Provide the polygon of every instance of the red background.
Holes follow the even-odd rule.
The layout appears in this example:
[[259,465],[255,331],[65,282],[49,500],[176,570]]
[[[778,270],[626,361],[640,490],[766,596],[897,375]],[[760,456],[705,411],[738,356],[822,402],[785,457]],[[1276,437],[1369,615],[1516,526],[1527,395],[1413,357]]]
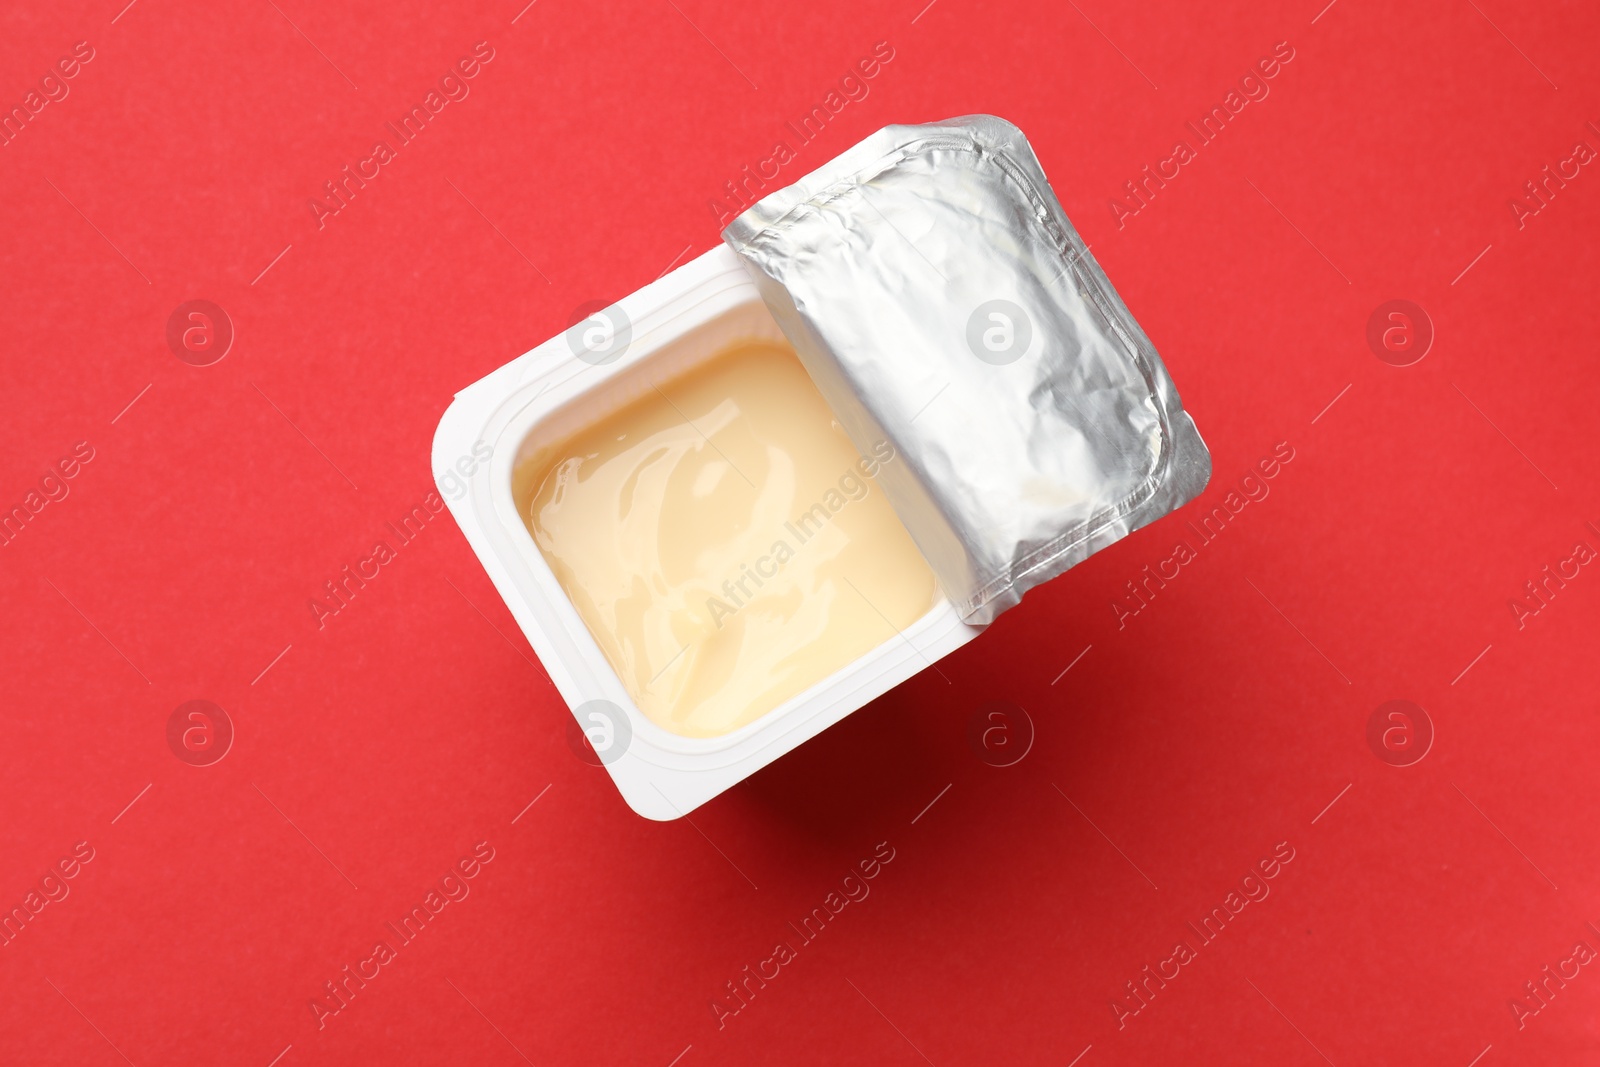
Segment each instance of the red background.
[[[1036,1063],[1537,1064],[1597,1062],[1600,973],[1586,966],[1521,1027],[1508,1002],[1582,940],[1600,949],[1594,782],[1600,569],[1586,566],[1521,627],[1507,602],[1581,540],[1599,549],[1594,288],[1600,176],[1588,165],[1520,228],[1508,201],[1581,139],[1600,149],[1595,13],[1583,5],[1464,0],[1114,5],[832,0],[796,5],[519,3],[68,1],[0,14],[0,103],[14,104],[80,39],[96,56],[0,155],[5,355],[0,407],[0,502],[9,510],[80,440],[95,456],[0,554],[5,751],[0,907],[20,906],[50,866],[86,839],[96,856],[0,953],[0,1059],[27,1064],[668,1063]],[[709,202],[882,40],[895,56],[785,172],[792,179],[884,124],[995,112],[1026,130],[1068,211],[1163,355],[1214,456],[1215,478],[1201,500],[1032,594],[980,639],[678,823],[647,823],[566,746],[567,713],[457,530],[443,515],[320,631],[307,601],[431,491],[430,437],[453,392],[563,328],[578,305],[622,296],[718,240]],[[470,89],[320,231],[306,204],[481,39],[496,50]],[[1295,50],[1270,89],[1119,230],[1107,202],[1282,40]],[[496,856],[424,933],[319,1030],[310,1002],[480,840]],[[1280,441],[1296,458],[1121,631],[1111,601]],[[1282,841],[1296,857],[1217,939],[1120,1029],[1111,1001]],[[884,840],[896,851],[870,888],[720,1030],[710,1004]],[[178,361],[163,339],[168,314],[191,297],[216,301],[238,331],[227,358],[203,369]],[[168,716],[196,697],[224,707],[238,735],[221,763],[189,767],[167,747]],[[1421,363],[1387,366],[1364,339],[1369,314],[1394,297],[1421,304],[1437,335]],[[1022,763],[992,768],[967,742],[969,717],[992,699],[1025,707],[1038,735]],[[1367,743],[1367,719],[1391,698],[1422,706],[1437,735],[1421,763],[1392,767]]]

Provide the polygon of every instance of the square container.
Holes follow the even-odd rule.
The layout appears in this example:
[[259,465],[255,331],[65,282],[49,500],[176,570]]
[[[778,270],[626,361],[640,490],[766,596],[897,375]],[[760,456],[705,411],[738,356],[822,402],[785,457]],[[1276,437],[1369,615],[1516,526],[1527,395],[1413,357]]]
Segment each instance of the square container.
[[441,494],[510,610],[630,807],[649,819],[668,820],[682,816],[972,639],[983,629],[965,623],[941,595],[925,615],[866,654],[752,722],[716,738],[690,738],[666,730],[642,714],[568,597],[524,523],[512,476],[520,461],[601,420],[685,372],[745,342],[764,342],[790,347],[736,253],[722,244],[587,320],[610,325],[612,331],[584,334],[587,323],[551,339],[460,392],[440,421],[431,456]]

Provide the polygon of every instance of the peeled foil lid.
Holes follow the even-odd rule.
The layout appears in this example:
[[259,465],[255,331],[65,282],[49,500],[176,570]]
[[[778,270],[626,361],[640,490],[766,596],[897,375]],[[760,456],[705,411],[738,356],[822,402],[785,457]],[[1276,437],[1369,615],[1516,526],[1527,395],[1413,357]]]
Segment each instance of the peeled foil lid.
[[764,299],[858,451],[865,455],[888,441],[900,460],[883,466],[877,480],[959,613],[971,624],[987,624],[1033,588],[1196,496],[1210,479],[1211,458],[1156,351],[1062,211],[1027,140],[1015,125],[993,116],[969,116],[934,124],[887,126],[794,184],[766,197],[735,219],[722,235],[759,284]]

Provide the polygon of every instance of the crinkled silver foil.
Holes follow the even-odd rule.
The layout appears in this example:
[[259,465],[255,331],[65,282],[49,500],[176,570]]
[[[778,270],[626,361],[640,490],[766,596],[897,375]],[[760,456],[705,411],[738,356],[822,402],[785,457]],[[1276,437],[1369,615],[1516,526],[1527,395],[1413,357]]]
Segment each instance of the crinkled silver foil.
[[985,624],[1019,601],[1023,593],[1196,496],[1210,479],[1210,457],[1159,356],[1065,216],[1027,140],[1013,124],[991,116],[970,116],[936,124],[888,127],[741,214],[722,235],[752,271],[772,312],[858,450],[887,438],[906,461],[885,467],[879,482],[951,600],[968,623]]

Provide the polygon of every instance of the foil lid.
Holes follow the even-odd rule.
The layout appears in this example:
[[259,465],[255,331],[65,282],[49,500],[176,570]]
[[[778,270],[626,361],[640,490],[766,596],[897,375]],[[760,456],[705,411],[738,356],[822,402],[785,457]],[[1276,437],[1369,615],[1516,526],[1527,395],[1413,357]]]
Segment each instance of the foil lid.
[[887,126],[794,184],[766,197],[732,221],[722,236],[755,277],[764,299],[854,445],[865,455],[886,439],[905,461],[883,467],[879,484],[965,621],[987,624],[1029,590],[1198,495],[1210,478],[1211,458],[1156,351],[1066,217],[1020,129],[996,116],[967,116],[936,124]]

